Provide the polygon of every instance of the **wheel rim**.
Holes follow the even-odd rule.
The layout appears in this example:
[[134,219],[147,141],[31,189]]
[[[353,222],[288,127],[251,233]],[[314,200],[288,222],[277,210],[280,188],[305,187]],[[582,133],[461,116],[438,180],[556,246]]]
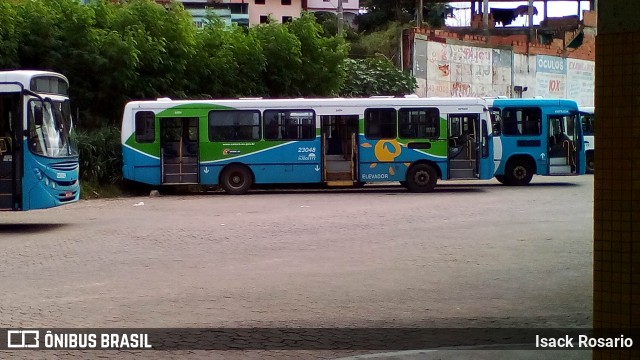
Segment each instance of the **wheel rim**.
[[516,166],[513,171],[514,178],[515,178],[519,180],[525,179],[527,176],[527,169],[523,166]]
[[229,180],[229,185],[234,188],[239,188],[243,186],[245,181],[244,182],[244,178],[242,174],[238,172],[235,172],[230,175]]
[[425,186],[429,184],[430,180],[430,176],[428,172],[424,170],[420,170],[422,171],[417,171],[414,176],[414,180],[417,186]]

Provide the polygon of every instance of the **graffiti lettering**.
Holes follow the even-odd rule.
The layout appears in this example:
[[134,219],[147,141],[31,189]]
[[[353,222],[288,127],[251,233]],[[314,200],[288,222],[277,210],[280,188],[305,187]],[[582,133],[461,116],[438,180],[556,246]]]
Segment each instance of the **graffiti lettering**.
[[457,82],[453,83],[452,82],[451,92],[451,96],[456,97],[467,97],[471,96],[471,86],[472,85],[463,83]]

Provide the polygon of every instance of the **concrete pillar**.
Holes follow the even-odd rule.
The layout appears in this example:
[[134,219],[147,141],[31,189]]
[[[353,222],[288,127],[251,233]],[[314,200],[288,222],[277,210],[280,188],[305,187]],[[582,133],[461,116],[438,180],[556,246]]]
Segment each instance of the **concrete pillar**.
[[[627,0],[598,1],[598,34],[596,40],[596,55],[595,96],[596,118],[595,140],[597,144],[594,190],[594,266],[593,313],[594,329],[607,328],[620,329],[632,327],[640,328],[640,145],[640,62],[640,23],[637,19],[639,3]],[[593,349],[593,359],[640,359],[640,350]]]

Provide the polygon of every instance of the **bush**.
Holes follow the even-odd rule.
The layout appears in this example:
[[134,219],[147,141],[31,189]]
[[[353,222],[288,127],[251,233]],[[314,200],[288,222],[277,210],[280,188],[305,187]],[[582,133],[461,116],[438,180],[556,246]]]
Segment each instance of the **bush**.
[[417,86],[416,79],[408,72],[402,71],[398,69],[386,58],[379,56],[379,57],[363,59],[347,59],[345,62],[347,77],[341,91],[341,95],[347,97],[365,97],[377,95],[399,96],[413,93]]
[[107,125],[92,131],[79,131],[76,135],[76,141],[78,148],[80,163],[80,181],[92,183],[99,185],[112,184],[120,183],[122,179],[122,159],[120,133],[120,129],[112,125]]

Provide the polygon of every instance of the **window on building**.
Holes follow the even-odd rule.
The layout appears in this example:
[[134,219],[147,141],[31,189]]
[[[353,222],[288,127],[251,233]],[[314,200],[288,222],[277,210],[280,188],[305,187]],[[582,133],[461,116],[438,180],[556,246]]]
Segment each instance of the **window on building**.
[[281,5],[291,5],[292,1],[291,3],[291,0],[281,0]]
[[211,110],[208,115],[209,141],[251,141],[260,139],[260,113],[256,110]]
[[264,136],[265,140],[311,140],[315,139],[315,113],[310,110],[266,110],[264,113]]
[[135,138],[136,142],[141,143],[150,143],[155,141],[155,114],[150,111],[140,111],[135,114]]
[[258,5],[263,5],[265,4],[265,0],[255,0],[255,4]]
[[396,134],[397,121],[396,118],[396,109],[366,109],[364,114],[365,136],[369,139],[396,139]]
[[282,18],[282,22],[283,24],[287,23],[292,22],[292,17],[290,16],[283,16]]
[[264,15],[260,16],[260,23],[263,24],[267,24],[269,21],[269,17]]
[[537,135],[541,134],[541,109],[537,107],[531,107],[529,108],[505,108],[502,113],[502,133],[506,135]]
[[439,125],[440,123],[439,110],[436,108],[415,108],[413,109],[399,109],[398,120],[399,136],[402,138],[418,139],[423,138],[439,138],[440,129]]

